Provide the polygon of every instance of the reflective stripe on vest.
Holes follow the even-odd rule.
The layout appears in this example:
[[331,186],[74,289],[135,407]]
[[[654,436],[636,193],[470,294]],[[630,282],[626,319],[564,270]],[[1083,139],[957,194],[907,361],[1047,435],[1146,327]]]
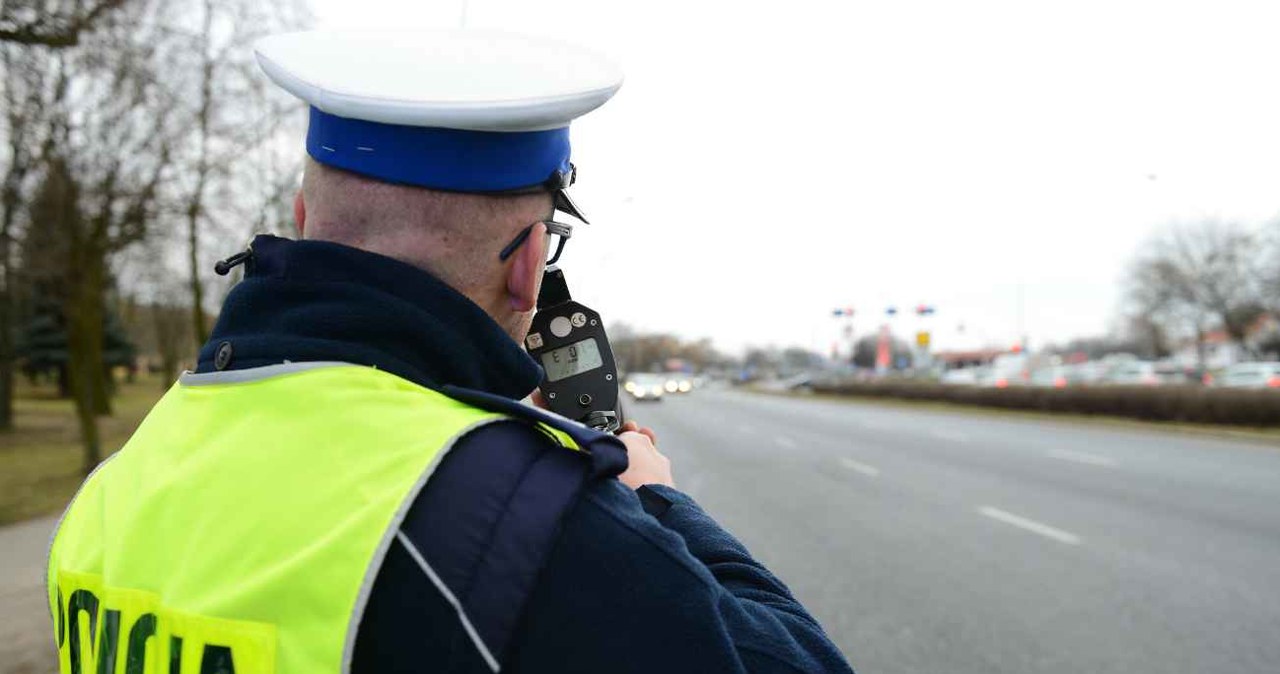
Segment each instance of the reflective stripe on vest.
[[[358,626],[376,574],[408,508],[454,441],[476,427],[508,417],[475,408],[377,369],[343,364],[298,364],[208,375],[187,375],[162,398],[123,449],[86,480],[58,526],[49,554],[48,590],[62,672],[94,674],[292,673],[349,671]],[[492,669],[498,665],[455,602],[461,620]],[[420,557],[417,561],[447,597],[452,596]],[[544,428],[557,442],[576,449],[564,433]]]

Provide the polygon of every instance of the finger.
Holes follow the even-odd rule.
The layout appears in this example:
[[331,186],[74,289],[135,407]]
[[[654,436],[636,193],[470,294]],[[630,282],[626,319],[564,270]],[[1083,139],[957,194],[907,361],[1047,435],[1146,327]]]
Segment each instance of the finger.
[[639,426],[636,422],[632,421],[627,421],[621,425],[621,426],[616,433],[632,432],[636,432],[640,430]]
[[531,402],[537,407],[546,410],[550,410],[548,405],[540,390],[536,388],[530,396]]
[[656,446],[657,444],[657,440],[655,432],[651,428],[646,427],[642,428],[638,428],[636,431],[648,437],[652,443]]
[[[652,444],[651,440],[646,436],[638,431],[633,431],[629,430],[627,431],[620,432],[618,437],[624,441],[624,445],[627,440],[635,440],[645,445]],[[639,440],[644,437],[643,441]]]
[[631,431],[619,436],[623,441],[629,454],[636,452],[641,452],[646,454],[657,453],[656,447],[648,436],[638,432]]

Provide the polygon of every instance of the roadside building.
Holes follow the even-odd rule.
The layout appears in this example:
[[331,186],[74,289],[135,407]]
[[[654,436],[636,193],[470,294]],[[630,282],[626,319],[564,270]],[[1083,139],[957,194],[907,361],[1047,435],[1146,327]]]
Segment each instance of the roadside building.
[[1264,314],[1250,325],[1242,342],[1235,342],[1225,330],[1215,329],[1204,334],[1202,341],[1198,345],[1194,338],[1182,341],[1175,348],[1171,360],[1183,366],[1197,366],[1200,362],[1200,353],[1203,349],[1203,364],[1206,369],[1216,370],[1241,362],[1263,359],[1280,359],[1280,318],[1272,314]]

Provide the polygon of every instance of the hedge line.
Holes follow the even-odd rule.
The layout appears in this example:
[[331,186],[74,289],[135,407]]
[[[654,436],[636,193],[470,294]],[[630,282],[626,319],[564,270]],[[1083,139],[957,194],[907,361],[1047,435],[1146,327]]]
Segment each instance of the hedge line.
[[1033,387],[994,388],[905,381],[878,381],[874,382],[816,382],[811,386],[815,392],[842,395],[946,402],[1009,409],[1116,416],[1155,421],[1174,421],[1255,426],[1280,426],[1280,392],[1269,390],[1247,390],[1173,386],[1156,387],[1118,386],[1072,387],[1061,389]]

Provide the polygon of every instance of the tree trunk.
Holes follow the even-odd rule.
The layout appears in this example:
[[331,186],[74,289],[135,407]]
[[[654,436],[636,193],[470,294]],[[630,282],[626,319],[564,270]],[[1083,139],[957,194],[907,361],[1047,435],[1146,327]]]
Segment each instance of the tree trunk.
[[156,302],[150,308],[154,324],[155,342],[161,361],[161,371],[160,383],[162,390],[167,390],[172,384],[173,380],[176,376],[179,365],[179,354],[180,344],[185,342],[180,331],[182,311],[176,307],[170,307]]
[[82,465],[82,472],[87,476],[102,460],[101,444],[96,414],[93,409],[94,401],[92,400],[94,387],[92,381],[94,377],[89,365],[85,362],[85,358],[82,356],[71,360],[78,361],[72,366],[70,374],[75,401],[77,420],[80,432],[83,452]]
[[190,274],[189,283],[192,305],[192,323],[193,335],[197,350],[202,347],[207,335],[207,330],[203,308],[203,286],[200,276],[198,242],[199,207],[194,203],[188,212],[188,236],[189,268]]
[[213,92],[214,62],[209,52],[213,25],[214,0],[205,0],[200,46],[202,57],[201,102],[197,118],[197,130],[199,139],[195,183],[187,209],[188,242],[190,281],[193,317],[192,326],[197,351],[202,346],[208,334],[203,309],[203,288],[200,276],[199,257],[199,223],[203,210],[203,201],[209,170],[209,131],[211,110],[213,103]]
[[5,287],[0,294],[0,431],[12,430],[13,424],[14,350],[13,345],[12,295],[10,281],[11,274],[8,268],[8,246],[4,245],[5,250],[0,253],[5,260],[4,281]]
[[159,383],[162,391],[167,391],[172,385],[177,375],[178,365],[178,359],[164,354],[161,358],[161,365],[162,371]]
[[103,458],[97,418],[103,409],[109,410],[103,374],[103,289],[105,274],[102,261],[95,259],[93,253],[72,255],[70,259],[82,261],[76,272],[68,275],[69,285],[65,309],[69,347],[69,376],[84,451],[82,467],[86,475],[94,469]]
[[14,377],[14,365],[12,359],[6,358],[0,364],[0,432],[13,429],[13,399]]
[[15,307],[17,301],[16,276],[13,267],[13,229],[20,198],[15,184],[20,178],[20,167],[10,166],[3,189],[0,218],[0,265],[4,265],[0,277],[0,336],[0,431],[12,429],[13,420],[13,387]]
[[95,413],[100,416],[110,416],[112,413],[111,400],[115,393],[115,384],[112,372],[113,368],[104,363],[99,371],[100,375],[97,380],[96,384],[97,388],[94,399],[95,405]]
[[[100,340],[96,346],[90,317],[69,319],[68,326],[70,348],[68,373],[80,431],[83,451],[82,469],[87,476],[103,459],[97,422],[99,403],[97,399],[100,394],[101,351]],[[88,309],[82,299],[77,302],[80,309]]]
[[1205,336],[1204,328],[1197,324],[1195,331],[1197,363],[1197,367],[1202,371],[1206,371]]
[[1172,352],[1170,348],[1163,328],[1158,324],[1153,321],[1151,325],[1152,348],[1153,359],[1162,359],[1170,356]]

